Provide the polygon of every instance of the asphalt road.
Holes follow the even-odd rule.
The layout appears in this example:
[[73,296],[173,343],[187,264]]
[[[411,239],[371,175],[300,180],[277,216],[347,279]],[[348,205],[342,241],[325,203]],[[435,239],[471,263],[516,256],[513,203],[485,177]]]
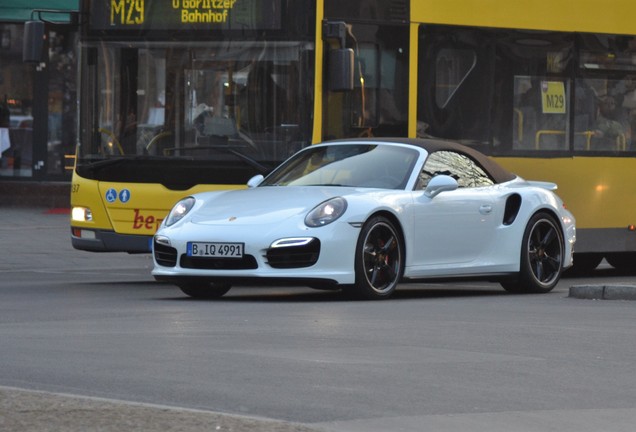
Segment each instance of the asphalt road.
[[219,301],[192,301],[175,288],[154,282],[150,275],[151,259],[145,255],[99,254],[76,251],[69,245],[67,215],[48,214],[42,209],[0,209],[0,431],[361,431],[487,431],[632,432],[636,423],[636,301],[580,300],[568,296],[569,286],[584,284],[636,284],[636,277],[603,270],[588,278],[565,278],[551,294],[518,296],[506,294],[498,285],[485,283],[403,285],[394,300],[379,302],[348,301],[336,293],[297,288],[238,288]]

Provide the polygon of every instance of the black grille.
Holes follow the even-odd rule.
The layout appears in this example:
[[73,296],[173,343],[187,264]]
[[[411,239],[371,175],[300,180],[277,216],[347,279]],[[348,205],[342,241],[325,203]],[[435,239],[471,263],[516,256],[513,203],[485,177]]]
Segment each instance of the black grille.
[[258,265],[255,259],[252,255],[246,255],[242,258],[214,258],[190,257],[186,255],[181,255],[180,264],[182,268],[218,270],[245,270],[258,268]]
[[267,251],[266,257],[270,266],[274,268],[299,268],[308,267],[314,265],[318,260],[320,252],[320,241],[317,239],[313,239],[308,245],[272,248]]
[[154,240],[154,256],[157,263],[162,266],[169,267],[175,267],[177,262],[177,250],[172,247],[158,243]]

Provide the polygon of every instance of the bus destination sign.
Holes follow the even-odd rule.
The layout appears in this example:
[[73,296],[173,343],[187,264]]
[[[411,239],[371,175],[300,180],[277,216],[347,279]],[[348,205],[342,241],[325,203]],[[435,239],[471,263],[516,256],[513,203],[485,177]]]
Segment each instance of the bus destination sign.
[[176,31],[186,29],[254,30],[280,29],[281,24],[281,0],[277,0],[265,2],[261,0],[91,0],[90,5],[90,28],[94,30],[136,29],[145,30],[161,30]]

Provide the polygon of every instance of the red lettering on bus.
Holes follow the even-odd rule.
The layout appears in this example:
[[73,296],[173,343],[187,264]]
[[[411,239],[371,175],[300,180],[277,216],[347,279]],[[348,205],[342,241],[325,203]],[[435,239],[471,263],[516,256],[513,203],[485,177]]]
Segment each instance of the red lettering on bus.
[[140,229],[144,229],[156,231],[160,226],[163,219],[161,218],[157,218],[152,215],[145,216],[141,213],[139,209],[134,209],[133,229],[137,230]]
[[153,228],[153,223],[154,225],[155,220],[154,216],[151,215],[146,218],[146,222],[145,224],[146,228],[150,230],[151,229]]
[[139,229],[143,227],[144,218],[143,216],[139,214],[139,210],[137,209],[135,209],[135,215],[133,225],[133,229]]

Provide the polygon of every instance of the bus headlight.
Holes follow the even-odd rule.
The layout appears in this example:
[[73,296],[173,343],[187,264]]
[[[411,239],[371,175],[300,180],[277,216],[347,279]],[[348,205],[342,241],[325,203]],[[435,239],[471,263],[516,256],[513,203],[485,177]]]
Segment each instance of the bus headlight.
[[182,219],[192,208],[196,202],[195,198],[190,196],[179,201],[172,209],[166,219],[165,224],[167,227],[173,225]]
[[89,208],[81,207],[73,207],[71,213],[71,215],[72,221],[83,222],[88,222],[93,220],[92,213],[90,209]]

